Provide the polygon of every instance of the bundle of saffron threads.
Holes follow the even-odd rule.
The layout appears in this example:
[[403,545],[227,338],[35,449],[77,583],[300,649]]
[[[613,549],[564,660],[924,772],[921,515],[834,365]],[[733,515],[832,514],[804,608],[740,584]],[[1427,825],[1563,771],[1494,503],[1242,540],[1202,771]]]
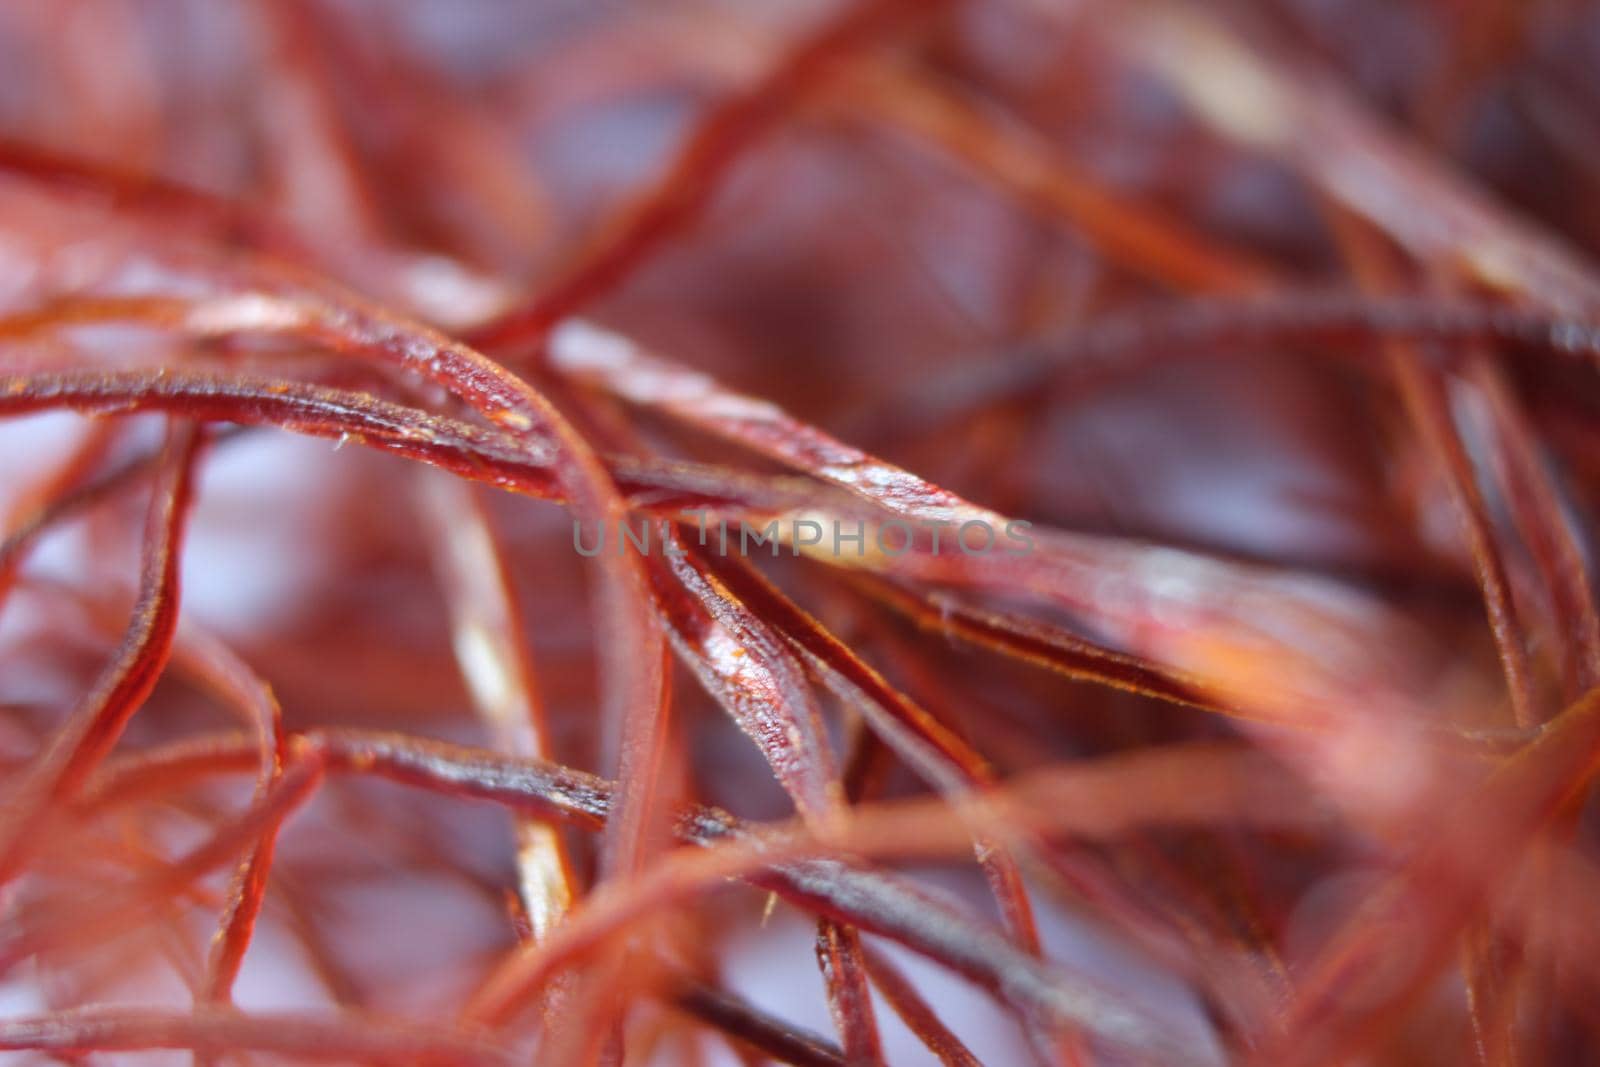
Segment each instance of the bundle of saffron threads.
[[1575,1],[701,0],[594,4],[565,0],[15,0],[0,8],[0,1041],[6,1063],[1129,1065],[1576,1064],[1600,1060],[1600,846],[1589,800],[1600,761],[1600,626],[1595,589],[1600,397],[1600,11]]

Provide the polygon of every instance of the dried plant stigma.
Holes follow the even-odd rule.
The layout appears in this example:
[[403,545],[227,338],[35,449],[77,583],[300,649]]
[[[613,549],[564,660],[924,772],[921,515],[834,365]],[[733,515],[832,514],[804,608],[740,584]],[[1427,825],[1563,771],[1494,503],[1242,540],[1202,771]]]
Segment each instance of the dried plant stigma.
[[1600,1061],[1593,789],[1600,764],[1599,363],[1600,10],[1581,4],[1465,3],[908,0],[639,5],[83,0],[3,9],[0,19],[0,560],[0,1048],[24,1062],[252,1062],[877,1065],[1576,1064]]

